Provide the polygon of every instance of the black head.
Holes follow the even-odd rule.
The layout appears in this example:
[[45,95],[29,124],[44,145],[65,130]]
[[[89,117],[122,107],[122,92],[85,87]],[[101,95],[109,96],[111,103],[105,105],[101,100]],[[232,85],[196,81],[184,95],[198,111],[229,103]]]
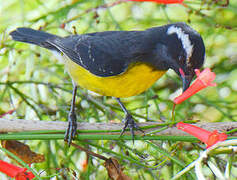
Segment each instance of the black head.
[[[156,53],[156,62],[160,62],[156,65],[158,69],[159,68],[167,69],[171,68],[180,76],[183,82],[183,92],[189,87],[192,80],[195,74],[195,69],[200,69],[203,64],[205,56],[205,47],[202,39],[200,35],[194,30],[185,23],[174,23],[176,24],[171,24],[164,26],[159,31],[159,36],[157,40],[156,49],[154,53]],[[153,29],[153,34],[155,37],[155,29]]]

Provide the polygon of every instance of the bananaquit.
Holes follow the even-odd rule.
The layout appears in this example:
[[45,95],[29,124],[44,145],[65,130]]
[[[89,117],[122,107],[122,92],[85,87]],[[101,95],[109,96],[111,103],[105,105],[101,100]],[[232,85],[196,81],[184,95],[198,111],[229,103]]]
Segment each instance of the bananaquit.
[[137,95],[145,91],[161,77],[167,70],[171,68],[181,77],[183,84],[183,92],[189,87],[190,83],[194,76],[194,69],[202,67],[205,55],[205,47],[201,36],[194,30],[185,23],[175,23],[158,27],[154,27],[143,31],[112,31],[98,32],[79,35],[72,35],[65,37],[61,37],[44,32],[23,27],[17,29],[10,34],[14,40],[34,44],[43,47],[64,56],[63,60],[67,71],[70,75],[74,83],[73,96],[70,112],[68,118],[69,124],[65,136],[65,140],[70,144],[76,133],[77,126],[74,107],[77,88],[79,86],[95,92],[102,95],[115,97],[125,114],[125,125],[121,133],[122,135],[126,128],[129,128],[134,139],[134,129],[139,129],[131,115],[119,99],[122,97],[128,97]]

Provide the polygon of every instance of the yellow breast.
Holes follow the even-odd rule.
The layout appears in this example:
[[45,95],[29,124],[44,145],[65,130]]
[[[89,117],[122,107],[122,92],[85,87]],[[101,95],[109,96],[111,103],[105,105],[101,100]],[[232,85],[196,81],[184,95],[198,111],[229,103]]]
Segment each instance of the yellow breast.
[[72,61],[68,59],[65,62],[66,68],[73,80],[80,86],[89,90],[93,91],[97,93],[105,96],[122,97],[128,97],[136,95],[141,93],[148,89],[151,85],[155,83],[166,71],[161,71],[155,70],[151,66],[144,63],[137,63],[130,66],[125,72],[115,76],[105,77],[101,77],[94,75],[88,71]]

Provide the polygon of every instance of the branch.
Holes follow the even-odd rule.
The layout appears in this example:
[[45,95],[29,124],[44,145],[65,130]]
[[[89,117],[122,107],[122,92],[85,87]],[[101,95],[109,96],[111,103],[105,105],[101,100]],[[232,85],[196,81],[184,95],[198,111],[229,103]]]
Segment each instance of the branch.
[[[14,119],[10,119],[0,118],[0,132],[6,133],[7,132],[18,132],[35,131],[56,130],[60,130],[64,131],[67,128],[68,124],[67,122],[57,121],[44,121],[32,120]],[[175,127],[168,127],[171,123],[151,122],[146,122],[144,123],[138,123],[138,126],[142,128],[145,132],[145,134],[149,134],[153,131],[155,135],[162,135],[183,136],[188,136],[188,134],[184,132],[179,130]],[[90,123],[84,122],[82,123],[78,123],[78,130],[84,131],[86,130],[90,131],[94,131],[93,134],[99,133],[99,131],[104,132],[101,134],[119,134],[124,125],[123,123]],[[220,122],[208,123],[205,122],[201,123],[194,124],[209,131],[217,130],[220,132],[225,132],[229,131],[233,129],[237,129],[237,122]],[[231,134],[231,136],[237,136],[237,132],[236,131]],[[136,130],[135,134],[141,134],[142,133]],[[167,127],[166,129],[163,128]],[[129,134],[129,132],[126,133]]]

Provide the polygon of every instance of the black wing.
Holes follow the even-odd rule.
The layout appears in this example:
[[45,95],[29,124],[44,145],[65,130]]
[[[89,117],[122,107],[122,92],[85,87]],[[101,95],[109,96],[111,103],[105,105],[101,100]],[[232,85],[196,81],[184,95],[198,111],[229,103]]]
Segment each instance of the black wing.
[[104,77],[117,75],[123,72],[128,68],[129,64],[143,58],[142,56],[149,50],[145,48],[144,41],[144,31],[107,31],[109,32],[94,33],[82,35],[74,35],[63,38],[57,38],[47,41],[51,44],[55,46],[73,61],[86,69],[92,73],[98,76]]

